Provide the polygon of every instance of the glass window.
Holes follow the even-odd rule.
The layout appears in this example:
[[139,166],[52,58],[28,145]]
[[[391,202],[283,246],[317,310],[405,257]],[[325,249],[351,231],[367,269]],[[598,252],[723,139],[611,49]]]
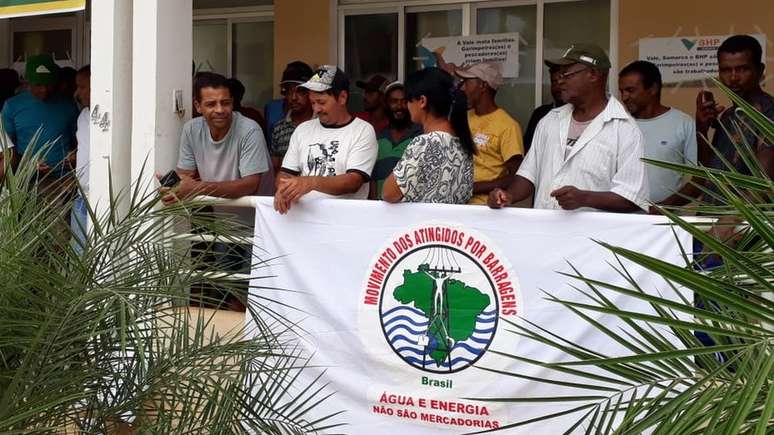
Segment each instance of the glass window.
[[[419,1],[399,1],[382,3],[405,8],[405,31],[402,37],[398,35],[399,14],[374,12],[363,15],[346,15],[347,4],[366,4],[369,0],[339,0],[345,12],[344,35],[345,68],[355,80],[377,72],[382,73],[395,71],[398,56],[405,58],[404,77],[422,67],[421,55],[416,45],[425,37],[462,36],[463,21],[469,18],[463,11],[471,10],[471,34],[520,33],[519,78],[508,80],[498,94],[498,103],[525,127],[537,101],[552,102],[550,91],[550,78],[546,69],[542,70],[543,87],[535,90],[536,65],[542,65],[543,59],[558,57],[574,42],[594,43],[604,48],[610,47],[610,0],[549,0],[505,7],[502,1],[489,1],[458,3],[446,6],[425,5]],[[538,31],[537,24],[538,7],[543,7],[543,53],[536,52]],[[355,104],[362,104],[357,97]],[[403,53],[395,54],[396,48]]]
[[72,42],[72,31],[68,29],[61,30],[35,31],[28,31],[14,32],[13,39],[13,60],[25,59],[30,56],[41,54],[50,54],[57,60],[72,60],[73,55]]
[[518,32],[520,36],[519,57],[519,73],[518,78],[505,80],[504,86],[497,93],[497,104],[516,119],[524,131],[535,104],[535,92],[536,34],[537,14],[535,5],[478,9],[476,30],[478,34],[509,33]]
[[233,24],[232,39],[233,75],[243,83],[247,90],[242,105],[255,108],[261,108],[272,98],[273,82],[273,22],[268,21],[260,22],[242,22]]
[[391,80],[397,79],[398,73],[398,13],[388,13],[384,14],[350,15],[345,17],[345,69],[352,81],[350,105],[352,111],[362,111],[362,91],[353,84],[357,80],[365,80],[373,74],[380,74]]
[[[200,20],[193,23],[193,55],[196,72],[207,71],[219,73],[227,77],[234,76],[242,82],[246,89],[243,105],[256,108],[260,108],[272,98],[274,45],[273,40],[273,21],[242,21],[232,22],[225,20]],[[228,41],[228,28],[231,24],[231,64],[229,64]]]
[[203,71],[215,72],[226,75],[230,72],[227,63],[227,52],[226,48],[227,38],[227,23],[224,21],[195,21],[193,27],[193,56],[196,72]]
[[406,14],[406,21],[405,25],[406,31],[405,45],[406,61],[406,75],[416,71],[421,68],[421,62],[416,59],[419,55],[417,47],[420,41],[426,37],[437,37],[458,36],[462,35],[462,13],[461,9],[455,9],[451,10],[446,10],[422,12],[411,12]]
[[[610,43],[610,0],[585,0],[581,1],[552,3],[546,3],[544,11],[544,59],[559,58],[572,43],[594,43],[605,49],[609,49]],[[550,78],[547,69],[544,73],[542,99],[544,105],[553,101],[550,92]]]

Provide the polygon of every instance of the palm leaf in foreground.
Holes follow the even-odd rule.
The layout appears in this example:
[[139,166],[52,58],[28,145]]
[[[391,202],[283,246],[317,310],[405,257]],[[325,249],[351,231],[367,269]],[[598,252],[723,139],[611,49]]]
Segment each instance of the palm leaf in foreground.
[[[37,194],[30,188],[34,174],[34,159],[22,160],[19,171],[8,173],[0,190],[0,310],[0,433],[50,433],[68,426],[86,434],[112,433],[120,426],[129,426],[137,433],[176,434],[193,433],[306,433],[338,426],[333,415],[312,421],[308,411],[329,397],[328,387],[319,383],[300,384],[297,375],[310,364],[309,356],[299,353],[291,325],[284,324],[257,299],[244,302],[256,323],[252,328],[240,325],[229,331],[215,331],[216,310],[189,309],[190,287],[203,284],[221,289],[224,294],[239,294],[240,283],[228,274],[218,274],[218,266],[204,260],[190,244],[171,244],[166,236],[186,221],[225,241],[238,241],[237,224],[221,216],[191,212],[202,204],[185,203],[159,208],[157,196],[136,185],[132,191],[112,195],[107,212],[100,215],[89,209],[94,226],[85,242],[75,243],[66,223],[70,208],[64,196]],[[213,298],[203,301],[215,305],[223,301]]]
[[[675,265],[623,248],[602,244],[616,255],[619,263],[612,266],[624,280],[625,286],[614,285],[589,278],[576,269],[568,276],[584,286],[575,288],[584,296],[584,302],[548,295],[548,299],[564,307],[567,314],[580,317],[597,332],[622,345],[629,353],[625,356],[604,355],[564,339],[558,334],[528,322],[510,325],[513,333],[564,353],[570,360],[561,362],[546,362],[526,359],[508,352],[498,353],[515,360],[549,369],[561,379],[535,378],[530,380],[561,387],[568,393],[559,397],[489,398],[481,399],[520,403],[567,402],[567,409],[528,420],[513,423],[501,429],[536,424],[570,414],[576,418],[565,433],[624,434],[649,432],[659,434],[769,434],[774,426],[774,286],[774,225],[772,213],[774,186],[761,167],[753,167],[750,175],[740,173],[731,167],[720,170],[649,161],[660,167],[673,169],[709,182],[714,188],[705,190],[724,203],[699,204],[698,210],[709,215],[730,217],[726,225],[736,226],[738,231],[733,243],[724,243],[707,234],[701,224],[689,223],[668,209],[662,211],[677,226],[705,245],[705,256],[719,256],[723,265],[710,270],[697,270],[695,259],[686,254],[684,266]],[[730,96],[747,115],[746,121],[726,128],[742,131],[753,127],[758,139],[768,144],[774,144],[774,124],[738,97]],[[677,297],[666,297],[641,288],[628,272],[625,260],[662,276],[666,290]],[[646,301],[654,312],[642,313],[622,310],[608,297],[612,294]],[[595,320],[599,314],[613,316],[626,327],[613,329]],[[739,143],[736,150],[749,162],[758,165],[750,144]],[[702,343],[695,333],[705,333],[713,344]],[[705,303],[703,307],[695,307],[692,294]],[[501,373],[505,376],[520,376],[516,373]]]

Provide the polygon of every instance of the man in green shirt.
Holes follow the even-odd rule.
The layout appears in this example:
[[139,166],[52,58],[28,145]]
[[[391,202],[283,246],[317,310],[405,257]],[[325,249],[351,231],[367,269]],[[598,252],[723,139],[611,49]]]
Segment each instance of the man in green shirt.
[[386,128],[377,133],[378,147],[378,155],[371,179],[370,199],[382,199],[382,187],[384,182],[401,158],[407,146],[421,131],[420,126],[412,123],[407,107],[404,86],[401,82],[397,81],[388,85],[385,89],[385,110],[389,122]]

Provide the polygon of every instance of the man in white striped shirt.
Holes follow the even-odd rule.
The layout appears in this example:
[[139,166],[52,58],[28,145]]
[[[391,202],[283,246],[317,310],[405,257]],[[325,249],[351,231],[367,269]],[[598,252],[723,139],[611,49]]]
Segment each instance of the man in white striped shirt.
[[569,104],[552,110],[539,122],[531,147],[514,180],[507,190],[496,189],[491,192],[488,201],[490,207],[499,208],[521,201],[534,194],[534,207],[543,209],[598,210],[613,212],[636,212],[648,209],[648,188],[644,163],[640,160],[643,156],[644,140],[639,128],[620,102],[606,93],[610,62],[603,50],[595,45],[577,44],[569,48],[560,60],[549,61],[559,66],[559,84],[562,100]]

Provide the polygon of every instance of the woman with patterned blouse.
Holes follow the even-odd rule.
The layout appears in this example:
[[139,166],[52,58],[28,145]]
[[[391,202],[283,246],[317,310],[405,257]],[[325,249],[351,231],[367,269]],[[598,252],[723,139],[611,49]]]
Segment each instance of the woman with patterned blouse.
[[467,102],[464,94],[455,87],[452,76],[439,68],[429,68],[410,74],[405,83],[409,111],[413,122],[422,125],[424,133],[412,140],[391,174],[384,183],[383,192],[384,200],[392,203],[405,202],[464,204],[468,202],[473,192],[473,156],[475,149],[467,119]]

